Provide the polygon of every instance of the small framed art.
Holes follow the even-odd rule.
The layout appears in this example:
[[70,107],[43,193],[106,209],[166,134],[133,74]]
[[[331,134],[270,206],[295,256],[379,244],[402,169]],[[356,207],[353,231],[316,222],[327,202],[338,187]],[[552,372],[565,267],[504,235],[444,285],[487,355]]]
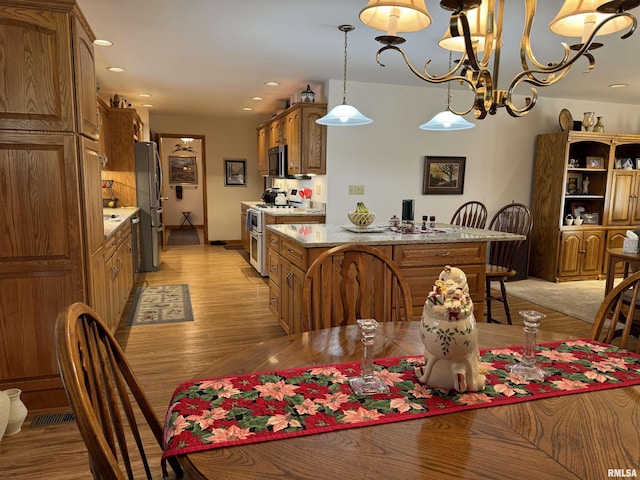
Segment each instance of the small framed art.
[[246,186],[246,160],[242,159],[225,159],[225,186]]
[[182,156],[169,156],[169,166],[170,184],[197,184],[197,161],[195,156],[190,156],[186,157]]
[[424,163],[423,194],[463,194],[466,157],[426,156]]
[[604,157],[596,156],[587,156],[585,160],[586,160],[586,168],[589,169],[603,169],[604,167]]

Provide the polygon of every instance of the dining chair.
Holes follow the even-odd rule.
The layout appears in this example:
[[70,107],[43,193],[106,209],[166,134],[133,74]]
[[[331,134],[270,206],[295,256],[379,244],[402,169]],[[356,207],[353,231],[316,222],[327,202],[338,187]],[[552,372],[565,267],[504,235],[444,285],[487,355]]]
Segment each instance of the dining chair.
[[347,244],[332,248],[324,252],[311,264],[304,278],[302,298],[302,326],[308,330],[313,330],[356,323],[358,319],[374,318],[378,321],[408,321],[413,319],[412,299],[408,284],[399,268],[391,258],[379,249],[372,246],[353,244]]
[[461,205],[454,213],[449,224],[474,228],[478,228],[482,229],[485,228],[487,217],[488,216],[486,207],[482,202],[474,201],[470,201]]
[[[80,432],[88,451],[89,463],[94,479],[107,480],[121,480],[137,478],[160,478],[159,471],[154,477],[149,463],[148,452],[153,447],[158,450],[157,456],[159,468],[162,440],[162,428],[146,396],[136,379],[123,351],[98,314],[86,304],[78,302],[67,307],[59,313],[56,321],[55,338],[58,365],[65,390]],[[175,458],[168,459],[174,478],[182,478],[182,469]],[[158,446],[149,441],[152,434]],[[163,478],[166,474],[166,466],[162,464]],[[148,449],[144,445],[146,440]]]
[[[515,241],[494,241],[490,243],[489,248],[488,264],[486,266],[486,317],[488,322],[498,322],[492,317],[491,306],[491,300],[500,301],[504,306],[505,313],[508,324],[512,323],[505,282],[507,278],[515,276],[517,272],[515,266],[527,242],[527,238]],[[489,224],[489,230],[519,234],[528,237],[533,225],[531,210],[525,205],[517,203],[512,203],[502,207],[494,216]],[[492,295],[491,282],[499,281],[500,295]]]
[[[636,272],[623,280],[606,295],[595,317],[591,333],[591,339],[606,343],[613,344],[615,339],[621,337],[617,344],[622,348],[628,348],[631,336],[640,337],[640,272]],[[638,339],[635,353],[640,353],[640,339]]]

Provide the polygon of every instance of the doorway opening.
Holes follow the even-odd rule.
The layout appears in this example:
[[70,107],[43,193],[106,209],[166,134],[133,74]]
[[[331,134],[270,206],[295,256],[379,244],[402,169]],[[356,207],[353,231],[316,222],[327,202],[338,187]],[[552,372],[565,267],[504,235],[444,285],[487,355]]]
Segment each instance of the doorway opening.
[[201,135],[185,134],[156,134],[163,172],[162,193],[163,222],[165,226],[163,234],[163,248],[174,245],[195,245],[208,243],[208,229],[207,208],[205,137]]

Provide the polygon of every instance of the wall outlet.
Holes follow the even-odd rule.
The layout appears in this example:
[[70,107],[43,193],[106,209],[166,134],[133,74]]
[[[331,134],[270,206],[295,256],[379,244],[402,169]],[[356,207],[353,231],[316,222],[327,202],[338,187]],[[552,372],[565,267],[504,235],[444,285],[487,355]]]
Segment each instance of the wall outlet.
[[321,184],[316,184],[315,187],[315,192],[317,196],[321,195]]
[[365,186],[363,185],[349,185],[349,195],[364,195],[365,191]]

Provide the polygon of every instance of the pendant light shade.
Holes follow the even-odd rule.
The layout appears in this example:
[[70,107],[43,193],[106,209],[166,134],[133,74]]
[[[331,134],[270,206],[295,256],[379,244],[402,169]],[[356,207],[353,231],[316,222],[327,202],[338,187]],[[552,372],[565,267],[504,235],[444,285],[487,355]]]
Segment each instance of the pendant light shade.
[[475,124],[469,122],[459,115],[455,114],[448,109],[437,114],[429,121],[419,126],[420,129],[430,131],[449,131],[470,129],[475,127]]
[[[447,131],[464,130],[474,128],[475,124],[469,122],[459,115],[452,112],[450,107],[451,99],[451,91],[450,82],[447,85],[447,96],[445,104],[445,110],[437,114],[429,121],[419,126],[420,129],[430,131]],[[452,51],[449,49],[449,68],[451,68],[452,60]]]
[[337,28],[344,33],[344,59],[343,92],[343,99],[342,104],[333,108],[324,116],[316,120],[316,123],[329,126],[354,126],[370,124],[373,120],[363,115],[357,108],[346,103],[346,89],[347,67],[347,34],[355,28],[351,25],[341,25]]
[[333,108],[324,116],[316,121],[319,124],[331,126],[349,126],[364,125],[372,123],[373,120],[361,114],[356,107],[346,104],[341,104]]

